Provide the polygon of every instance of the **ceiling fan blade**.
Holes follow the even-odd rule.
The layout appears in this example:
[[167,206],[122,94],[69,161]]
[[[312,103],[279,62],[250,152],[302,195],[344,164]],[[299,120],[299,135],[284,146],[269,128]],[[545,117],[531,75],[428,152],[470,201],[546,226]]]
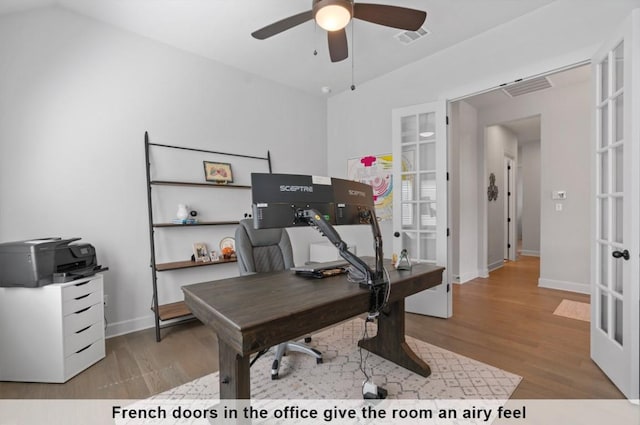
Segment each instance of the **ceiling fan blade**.
[[346,32],[344,28],[336,31],[328,31],[328,44],[330,56],[332,62],[338,62],[343,60],[348,57],[348,45]]
[[395,6],[363,3],[354,3],[354,17],[366,21],[390,27],[407,30],[416,31],[424,24],[427,14],[426,12],[414,9]]
[[266,26],[258,30],[254,31],[251,35],[255,38],[261,40],[268,38],[308,21],[313,19],[313,12],[310,10],[286,18]]

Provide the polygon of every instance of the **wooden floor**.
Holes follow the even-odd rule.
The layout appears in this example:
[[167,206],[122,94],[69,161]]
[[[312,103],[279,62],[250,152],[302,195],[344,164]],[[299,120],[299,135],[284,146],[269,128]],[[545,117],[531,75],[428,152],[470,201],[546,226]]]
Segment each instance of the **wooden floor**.
[[541,288],[537,286],[539,274],[539,257],[520,257],[518,261],[505,263],[504,267],[492,272],[487,279],[476,279],[462,285],[455,285],[453,294],[454,316],[446,320],[414,315],[407,322],[407,334],[455,352],[522,376],[523,380],[515,392],[512,398],[529,399],[604,399],[624,397],[589,357],[590,327],[589,322],[557,316],[552,313],[562,300],[566,299],[589,303],[589,295]]
[[[537,288],[539,263],[536,257],[521,257],[519,261],[508,263],[485,279],[477,279],[463,285],[453,285],[454,316],[447,320],[407,314],[407,334],[447,349],[522,376],[523,380],[513,397],[559,399],[582,398],[624,398],[621,394],[589,358],[589,323],[557,316],[553,312],[562,299],[589,302],[587,295]],[[217,370],[217,342],[214,332],[196,322],[163,330],[163,341],[156,343],[153,329],[107,339],[107,357],[64,384],[12,383],[0,381],[0,398],[144,398],[179,385]]]

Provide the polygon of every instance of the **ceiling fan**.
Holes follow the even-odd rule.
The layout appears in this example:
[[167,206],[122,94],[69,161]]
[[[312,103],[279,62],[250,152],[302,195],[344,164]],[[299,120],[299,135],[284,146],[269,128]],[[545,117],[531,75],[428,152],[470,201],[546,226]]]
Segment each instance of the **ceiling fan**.
[[426,18],[426,12],[408,8],[388,5],[364,3],[357,3],[352,0],[312,0],[312,9],[286,18],[266,26],[250,34],[255,38],[261,40],[265,39],[313,19],[321,27],[327,31],[330,57],[332,62],[338,62],[348,58],[348,46],[345,28],[351,19],[355,18],[385,26],[412,31],[418,30],[423,24]]

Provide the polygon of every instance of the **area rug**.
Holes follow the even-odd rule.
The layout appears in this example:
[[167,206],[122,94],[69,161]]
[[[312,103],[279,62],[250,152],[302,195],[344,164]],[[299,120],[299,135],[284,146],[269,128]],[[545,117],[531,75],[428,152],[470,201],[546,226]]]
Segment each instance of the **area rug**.
[[563,299],[556,309],[553,314],[564,317],[590,322],[590,304],[586,303]]
[[[310,345],[323,352],[323,363],[318,365],[312,356],[292,352],[283,358],[279,379],[271,380],[270,373],[273,353],[269,352],[256,361],[251,368],[251,395],[253,399],[362,399],[362,386],[365,376],[361,370],[361,360],[366,365],[365,370],[371,381],[387,390],[389,399],[416,399],[420,400],[449,399],[508,399],[523,378],[514,374],[407,336],[407,344],[430,366],[432,373],[427,379],[378,356],[358,348],[357,341],[362,339],[365,328],[365,320],[355,319],[314,334]],[[153,400],[208,399],[217,399],[219,392],[219,376],[216,372],[154,396]],[[368,336],[376,335],[375,324],[367,323]]]

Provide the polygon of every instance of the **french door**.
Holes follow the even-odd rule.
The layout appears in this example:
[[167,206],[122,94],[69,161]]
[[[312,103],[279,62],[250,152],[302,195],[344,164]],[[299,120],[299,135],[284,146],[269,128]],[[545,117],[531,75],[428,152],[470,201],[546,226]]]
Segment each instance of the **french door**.
[[639,379],[640,371],[639,351],[640,249],[640,94],[640,10],[635,10],[632,15],[600,49],[592,59],[593,79],[595,86],[595,186],[594,243],[592,251],[591,332],[591,357],[628,399],[638,399],[640,387]]
[[[446,102],[442,101],[393,110],[392,117],[393,149],[393,177],[396,188],[393,200],[394,252],[400,254],[403,249],[407,250],[408,258],[413,262],[425,262],[447,267],[447,145]],[[405,311],[446,318],[452,316],[452,295],[448,270],[444,271],[442,284],[409,297],[406,301]]]

